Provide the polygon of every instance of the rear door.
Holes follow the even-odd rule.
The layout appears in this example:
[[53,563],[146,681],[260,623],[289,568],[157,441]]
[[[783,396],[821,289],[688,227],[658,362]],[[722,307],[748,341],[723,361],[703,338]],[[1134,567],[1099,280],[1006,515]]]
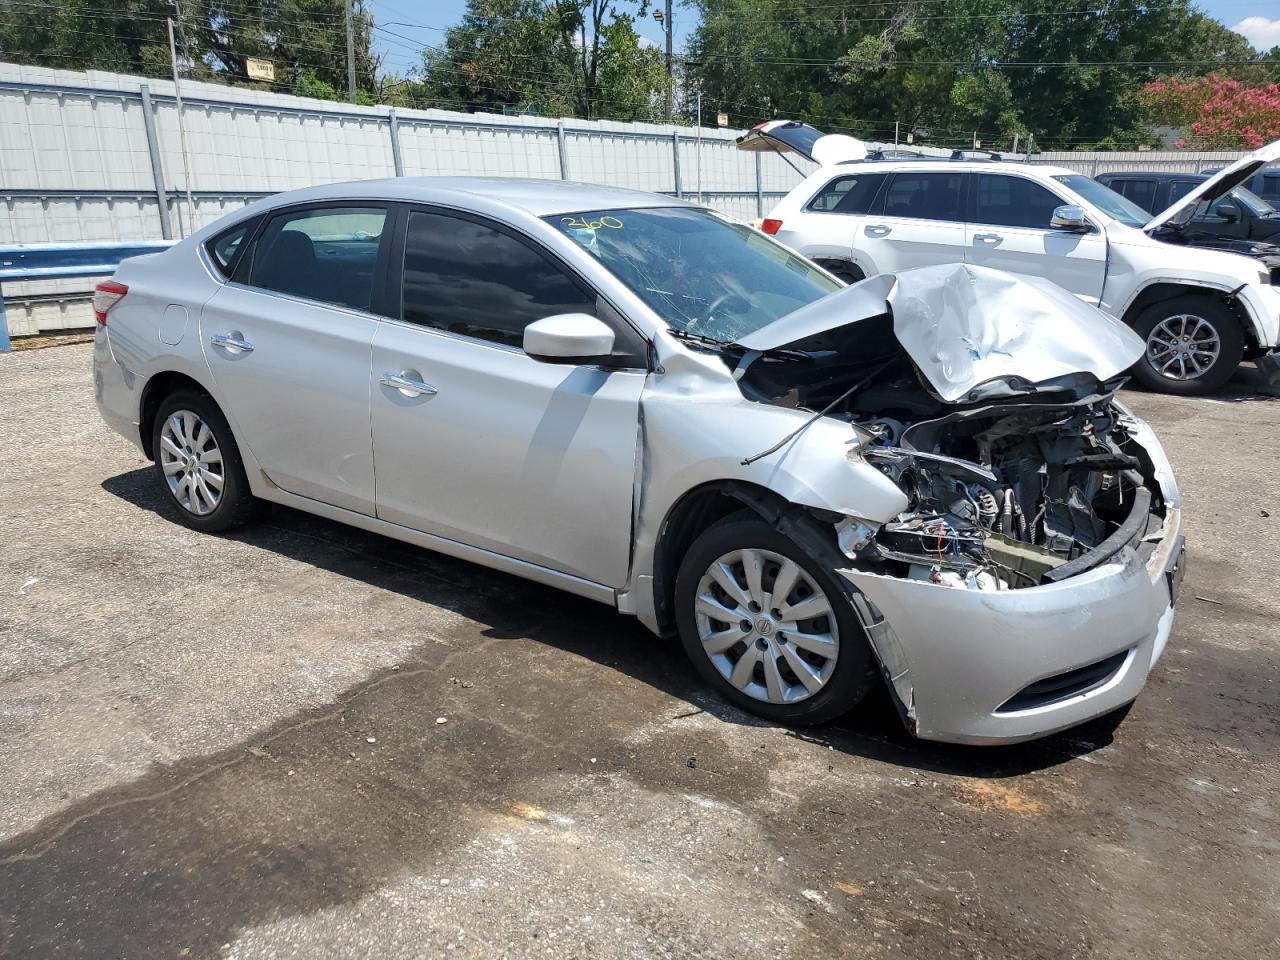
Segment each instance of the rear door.
[[853,242],[854,249],[873,266],[874,272],[896,272],[904,269],[964,261],[966,236],[964,216],[967,185],[971,175],[959,170],[905,171],[893,173],[888,184],[881,190],[873,212],[862,218]]
[[867,214],[873,209],[878,193],[887,179],[886,175],[851,170],[834,176],[806,205],[801,230],[789,231],[785,222],[778,237],[808,258],[820,260],[829,257],[846,259],[854,255],[855,241]]
[[968,262],[1016,273],[1045,277],[1085,300],[1096,304],[1101,296],[1106,269],[1106,239],[1096,226],[1087,233],[1070,232],[1050,227],[1050,220],[1056,207],[1069,202],[1034,180],[1013,174],[999,173],[975,173],[972,222],[968,225],[966,258]]
[[204,308],[200,319],[201,341],[219,402],[241,443],[247,446],[273,482],[288,492],[370,515],[374,508],[372,445],[369,433],[369,363],[390,243],[391,208],[384,204],[352,201],[293,207],[271,216],[237,265],[234,279],[223,285]]
[[1154,178],[1124,178],[1106,182],[1106,185],[1150,213],[1157,209],[1162,208],[1158,204],[1168,205],[1168,201],[1158,196],[1160,186]]
[[[403,289],[401,318],[380,323],[372,350],[372,435],[377,474],[377,515],[382,519],[617,588],[625,583],[630,560],[631,526],[638,451],[640,396],[646,377],[646,343],[574,273],[534,242],[503,225],[472,215],[440,208],[420,207],[409,211],[403,245]],[[547,316],[573,312],[594,314],[614,329],[617,368],[539,362],[521,348],[524,326]],[[397,377],[422,385],[406,392]]]

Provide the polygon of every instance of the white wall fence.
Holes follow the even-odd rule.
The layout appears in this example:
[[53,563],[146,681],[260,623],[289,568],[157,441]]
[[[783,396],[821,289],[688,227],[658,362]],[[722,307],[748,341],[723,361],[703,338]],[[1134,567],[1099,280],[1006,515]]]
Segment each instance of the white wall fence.
[[[0,63],[0,244],[117,241],[180,237],[261,196],[322,182],[414,175],[492,175],[565,179],[626,187],[696,200],[744,221],[764,214],[814,167],[803,159],[739,152],[733,143],[737,131],[669,125],[508,116],[351,105],[190,81],[182,86],[187,145],[185,164],[173,82],[100,72],[72,72]],[[92,323],[85,281],[5,283],[10,330],[15,335],[83,327]],[[1046,154],[1038,156],[1091,174],[1107,169],[1198,169],[1236,154]],[[1179,163],[1179,167],[1143,167],[1130,164]]]
[[1220,168],[1245,155],[1245,152],[1220,151],[1145,151],[1119,152],[1063,152],[1041,152],[1032,157],[1032,161],[1066,167],[1091,176],[1107,172],[1147,172],[1200,173],[1210,169]]

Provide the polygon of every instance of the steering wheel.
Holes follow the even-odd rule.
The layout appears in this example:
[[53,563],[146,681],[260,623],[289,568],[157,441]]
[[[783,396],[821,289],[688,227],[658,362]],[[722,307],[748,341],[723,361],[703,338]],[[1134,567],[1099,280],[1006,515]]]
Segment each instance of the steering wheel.
[[707,309],[705,317],[691,319],[686,326],[686,332],[700,334],[700,327],[714,319],[717,312],[728,303],[736,299],[742,299],[739,294],[732,292],[727,292],[716,298]]

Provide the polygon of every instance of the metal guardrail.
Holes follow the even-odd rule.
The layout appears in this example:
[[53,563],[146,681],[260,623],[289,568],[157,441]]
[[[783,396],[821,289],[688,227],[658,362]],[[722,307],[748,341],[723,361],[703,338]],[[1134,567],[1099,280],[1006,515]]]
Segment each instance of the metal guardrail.
[[64,243],[0,246],[0,352],[9,352],[11,344],[3,296],[3,283],[7,281],[48,280],[112,275],[122,260],[167,249],[174,241],[164,240],[82,244]]

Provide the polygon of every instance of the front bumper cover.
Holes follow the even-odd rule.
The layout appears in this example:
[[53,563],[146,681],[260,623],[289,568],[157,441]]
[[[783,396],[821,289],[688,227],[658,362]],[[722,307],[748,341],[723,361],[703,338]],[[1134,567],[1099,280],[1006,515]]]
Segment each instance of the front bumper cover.
[[[921,738],[966,743],[1008,743],[1037,738],[1099,717],[1132,701],[1142,689],[1149,672],[1163,651],[1173,624],[1173,599],[1181,577],[1183,544],[1179,510],[1170,507],[1157,547],[1145,561],[1128,545],[1102,565],[1061,582],[1008,591],[979,591],[846,569],[839,571],[871,604],[857,604],[885,672],[914,733]],[[1120,666],[1082,692],[1025,709],[1001,708],[1027,686],[1113,658]]]

